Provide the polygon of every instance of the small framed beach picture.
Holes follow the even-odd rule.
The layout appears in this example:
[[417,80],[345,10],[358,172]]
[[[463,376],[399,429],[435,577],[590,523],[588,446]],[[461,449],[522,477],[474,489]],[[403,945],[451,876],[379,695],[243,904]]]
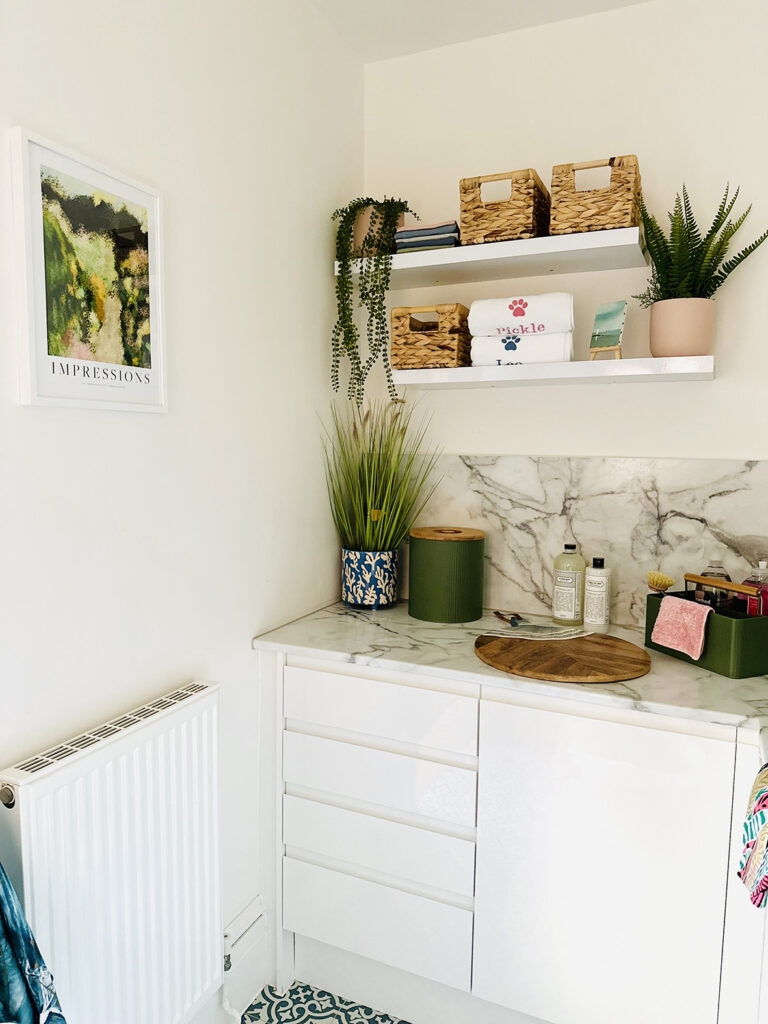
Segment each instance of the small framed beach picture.
[[590,345],[590,360],[595,359],[597,355],[603,352],[613,352],[616,359],[621,358],[621,345],[627,309],[628,301],[617,301],[600,305],[596,313]]
[[20,344],[21,401],[26,404],[64,405],[128,411],[160,412],[166,410],[166,379],[161,287],[160,200],[156,191],[15,128],[13,135],[13,184],[21,311]]

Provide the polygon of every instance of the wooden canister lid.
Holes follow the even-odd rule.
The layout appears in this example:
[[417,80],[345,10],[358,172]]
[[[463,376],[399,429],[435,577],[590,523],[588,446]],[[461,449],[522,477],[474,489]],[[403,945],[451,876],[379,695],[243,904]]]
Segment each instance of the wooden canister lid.
[[484,531],[472,528],[444,527],[415,527],[410,530],[410,537],[419,539],[439,541],[473,541],[482,540],[486,537]]

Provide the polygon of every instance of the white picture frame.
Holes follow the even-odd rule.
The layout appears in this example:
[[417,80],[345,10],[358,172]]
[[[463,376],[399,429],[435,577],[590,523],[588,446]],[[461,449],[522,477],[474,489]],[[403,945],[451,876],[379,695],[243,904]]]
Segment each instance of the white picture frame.
[[18,279],[20,401],[24,404],[87,407],[119,411],[166,412],[167,392],[162,283],[161,203],[158,191],[17,127],[12,132],[12,179]]

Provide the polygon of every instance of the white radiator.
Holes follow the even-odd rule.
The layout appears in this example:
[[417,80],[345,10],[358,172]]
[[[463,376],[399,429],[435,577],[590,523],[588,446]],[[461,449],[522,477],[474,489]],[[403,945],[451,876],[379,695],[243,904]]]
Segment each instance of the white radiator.
[[218,691],[216,686],[193,683],[0,772],[0,859],[18,890],[39,945],[53,973],[67,1024],[185,1024],[221,986],[223,969],[218,840],[217,779],[218,749]]

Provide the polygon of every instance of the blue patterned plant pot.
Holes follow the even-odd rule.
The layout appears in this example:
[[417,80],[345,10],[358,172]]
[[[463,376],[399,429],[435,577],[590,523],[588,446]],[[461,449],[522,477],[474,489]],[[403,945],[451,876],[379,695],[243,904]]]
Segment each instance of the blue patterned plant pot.
[[398,551],[359,551],[342,549],[342,599],[348,606],[356,608],[383,608],[394,604],[397,598],[398,568]]

